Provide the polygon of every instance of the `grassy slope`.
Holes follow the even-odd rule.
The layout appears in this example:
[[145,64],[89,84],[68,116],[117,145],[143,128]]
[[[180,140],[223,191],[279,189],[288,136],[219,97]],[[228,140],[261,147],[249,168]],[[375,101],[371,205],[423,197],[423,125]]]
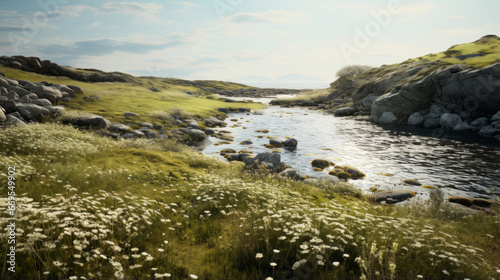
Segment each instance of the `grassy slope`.
[[[477,68],[482,68],[500,62],[500,38],[490,37],[484,37],[474,42],[456,45],[451,47],[447,50],[442,52],[430,54],[415,58],[409,59],[399,64],[385,65],[368,71],[356,77],[352,78],[353,80],[360,79],[375,79],[383,77],[385,75],[393,75],[398,72],[398,69],[404,69],[405,64],[416,62],[428,63],[427,68],[420,72],[412,79],[406,80],[405,82],[422,78],[439,68],[445,68],[455,64],[463,64]],[[326,96],[334,89],[338,89],[342,88],[342,83],[337,83],[335,87],[324,90],[321,94],[312,95],[308,94],[299,95],[290,101],[295,102],[299,100],[318,100],[321,96]],[[470,54],[480,54],[482,55],[463,59],[456,58],[456,56],[467,55]]]
[[[174,279],[183,279],[194,273],[201,279],[262,279],[271,275],[276,279],[307,275],[315,279],[358,279],[363,273],[370,279],[383,278],[414,279],[420,274],[426,279],[444,279],[449,272],[450,278],[495,279],[500,263],[498,239],[500,232],[494,216],[453,212],[448,205],[437,203],[412,207],[381,207],[359,199],[359,192],[347,185],[313,187],[262,175],[253,175],[243,172],[241,165],[224,163],[167,140],[155,142],[144,140],[114,141],[68,127],[54,124],[41,124],[0,130],[0,183],[6,186],[8,166],[17,166],[18,221],[16,226],[23,231],[17,238],[17,271],[13,279],[51,279],[84,276],[88,279],[113,279],[122,277],[140,279],[169,274]],[[90,84],[1,68],[8,76],[35,81],[48,80],[53,82],[80,85],[85,91],[85,95],[100,95],[100,102],[79,104],[81,96],[67,105],[72,108],[98,113],[117,121],[125,110],[147,116],[152,107],[159,110],[177,109],[199,114],[212,114],[214,108],[227,104],[213,100],[179,96],[183,86],[156,94],[139,85],[125,84]],[[0,243],[0,255],[6,256],[6,242],[4,234]],[[7,200],[5,194],[0,201],[1,212],[5,212]],[[9,276],[4,262],[2,278]],[[161,94],[170,96],[161,100]],[[263,258],[255,258],[259,252]]]
[[[88,278],[113,279],[122,275],[147,280],[156,273],[169,273],[176,279],[183,279],[191,274],[208,279],[262,279],[269,276],[284,277],[307,275],[316,279],[358,279],[362,273],[373,279],[378,271],[383,279],[414,279],[420,274],[426,279],[445,279],[444,269],[451,274],[450,279],[487,279],[496,277],[500,262],[497,241],[500,235],[494,216],[455,213],[447,206],[381,207],[359,199],[359,193],[347,185],[310,187],[306,185],[265,176],[245,174],[239,164],[230,164],[215,160],[167,140],[155,143],[146,141],[114,141],[67,127],[51,124],[42,124],[8,129],[0,133],[0,173],[3,183],[9,166],[17,166],[18,227],[24,231],[17,239],[17,255],[18,268],[15,279],[27,279],[84,276]],[[0,250],[4,256],[6,242],[1,241]],[[0,205],[5,211],[7,200],[2,197]],[[260,252],[263,258],[255,258]],[[2,275],[8,274],[4,267]],[[308,261],[299,266],[301,260]]]
[[[189,96],[186,92],[197,92],[201,90],[190,85],[182,85],[174,83],[172,79],[150,78],[135,78],[138,83],[90,83],[75,81],[65,77],[58,77],[46,76],[5,67],[0,67],[0,71],[5,73],[6,77],[38,82],[46,81],[55,83],[77,85],[83,89],[84,95],[78,95],[68,103],[63,103],[69,111],[82,111],[103,116],[114,122],[121,122],[124,112],[133,112],[139,115],[141,121],[160,123],[165,120],[157,119],[158,113],[164,112],[171,113],[179,109],[187,113],[204,117],[217,114],[217,108],[228,107],[236,108],[241,107],[256,109],[262,108],[262,105],[254,103],[226,103],[222,101],[203,97],[197,97]],[[212,88],[225,89],[237,89],[238,84],[210,81],[204,82]],[[85,102],[82,97],[94,95],[99,97],[98,102]],[[153,85],[162,92],[154,92],[149,89]],[[167,125],[168,123],[161,123]]]

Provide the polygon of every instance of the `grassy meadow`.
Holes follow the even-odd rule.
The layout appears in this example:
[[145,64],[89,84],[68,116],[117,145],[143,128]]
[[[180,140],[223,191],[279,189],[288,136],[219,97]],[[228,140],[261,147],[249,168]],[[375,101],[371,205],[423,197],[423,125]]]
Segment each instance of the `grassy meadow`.
[[[248,173],[241,164],[220,161],[168,140],[127,140],[115,141],[59,124],[35,124],[2,130],[0,134],[0,178],[5,185],[8,166],[16,166],[17,220],[16,273],[12,274],[3,266],[1,279],[409,279],[498,279],[500,262],[498,241],[500,236],[498,217],[477,213],[456,211],[437,197],[430,202],[401,207],[372,204],[349,184],[311,186],[274,177],[264,172]],[[5,257],[7,239],[2,231],[0,250]],[[5,194],[0,201],[2,212],[7,210],[7,199]]]
[[[446,203],[438,193],[428,202],[419,201],[401,206],[378,205],[369,201],[369,197],[348,183],[309,185],[279,178],[263,171],[253,172],[245,170],[242,163],[230,163],[210,157],[169,139],[114,140],[53,122],[0,129],[0,184],[7,186],[9,167],[16,167],[16,273],[7,270],[8,235],[6,229],[0,233],[0,254],[3,259],[1,279],[442,279],[497,279],[500,275],[500,227],[498,216],[458,209]],[[218,114],[217,108],[226,107],[259,109],[263,105],[250,103],[227,103],[211,95],[201,94],[199,85],[228,90],[238,88],[237,84],[208,81],[195,83],[170,79],[139,78],[133,83],[84,83],[61,77],[51,77],[0,67],[6,76],[33,81],[44,81],[81,86],[84,92],[65,104],[68,114],[89,113],[101,115],[115,122],[122,122],[124,112],[135,112],[140,120],[172,127],[173,113],[204,117]],[[5,192],[0,196],[1,226],[8,228],[8,188],[1,188]],[[83,101],[83,96],[99,96],[96,102]],[[312,91],[311,96],[319,95],[322,91]],[[148,90],[154,85],[160,92]]]

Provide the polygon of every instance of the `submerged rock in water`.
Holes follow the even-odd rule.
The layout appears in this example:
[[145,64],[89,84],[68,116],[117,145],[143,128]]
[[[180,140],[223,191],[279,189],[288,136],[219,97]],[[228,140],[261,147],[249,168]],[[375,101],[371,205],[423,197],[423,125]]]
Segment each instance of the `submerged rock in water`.
[[419,186],[423,185],[421,183],[414,179],[405,179],[407,180],[403,180],[403,182],[409,185]]
[[333,165],[335,164],[327,160],[323,159],[314,159],[311,163],[312,166],[314,167],[323,169]]
[[380,203],[393,204],[403,201],[407,200],[415,196],[415,193],[411,191],[405,190],[381,190],[374,192],[372,198],[373,200]]
[[478,207],[488,208],[492,206],[493,202],[485,199],[477,199],[464,197],[458,196],[452,196],[448,198],[449,202],[454,203],[456,203],[464,206],[471,207],[475,206]]

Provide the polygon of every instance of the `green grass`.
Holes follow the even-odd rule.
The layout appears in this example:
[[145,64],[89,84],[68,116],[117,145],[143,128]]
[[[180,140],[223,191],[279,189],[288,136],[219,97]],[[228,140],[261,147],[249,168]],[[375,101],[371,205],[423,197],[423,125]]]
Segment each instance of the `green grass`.
[[[124,122],[123,113],[128,112],[136,113],[140,118],[134,121],[157,123],[170,126],[169,122],[157,118],[155,112],[162,112],[171,113],[180,109],[184,112],[194,116],[205,117],[218,114],[216,108],[238,108],[261,109],[264,105],[257,103],[227,103],[222,100],[214,99],[207,96],[189,96],[186,92],[194,91],[193,86],[186,86],[174,83],[172,79],[152,78],[135,78],[140,82],[136,83],[89,83],[76,81],[65,77],[58,77],[46,76],[5,67],[0,67],[0,71],[5,73],[6,77],[27,80],[37,82],[46,81],[54,83],[76,85],[83,89],[84,94],[75,96],[70,103],[62,103],[70,111],[82,111],[103,116],[114,122]],[[236,88],[238,84],[210,81],[204,81],[213,87],[232,89]],[[156,85],[160,92],[154,92],[149,89],[149,79],[157,84],[163,84],[166,88]],[[83,99],[84,96],[94,96],[98,96],[99,100],[95,102],[88,102]]]
[[[17,237],[16,274],[10,274],[3,266],[1,278],[18,279],[67,279],[74,276],[90,279],[146,279],[155,278],[186,279],[192,274],[201,279],[252,279],[306,277],[316,279],[418,279],[419,275],[425,279],[496,279],[499,275],[500,260],[498,255],[500,232],[497,216],[457,212],[444,203],[410,205],[405,207],[376,205],[369,202],[348,184],[311,186],[270,176],[247,173],[239,163],[231,164],[206,156],[180,144],[169,141],[126,140],[114,141],[69,127],[55,124],[38,124],[0,130],[0,183],[6,186],[8,166],[16,166],[17,219],[16,226],[22,231]],[[0,237],[0,255],[6,256],[6,235]],[[7,206],[6,194],[0,199],[0,208],[3,213]],[[8,222],[1,219],[3,227]]]
[[[430,54],[420,57],[411,59],[405,62],[426,61],[433,61],[440,60],[447,63],[454,64],[465,64],[477,68],[481,68],[500,62],[500,38],[492,38],[488,39],[484,38],[471,43],[461,44],[450,47],[447,51]],[[467,54],[482,54],[482,56],[471,57],[462,60],[455,57],[458,56]]]

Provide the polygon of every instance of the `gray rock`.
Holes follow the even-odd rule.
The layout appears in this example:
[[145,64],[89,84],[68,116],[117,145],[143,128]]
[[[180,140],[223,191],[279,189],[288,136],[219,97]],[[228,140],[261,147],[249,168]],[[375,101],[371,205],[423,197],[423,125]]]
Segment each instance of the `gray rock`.
[[132,130],[132,133],[134,137],[138,137],[141,138],[145,136],[145,135],[142,131],[138,130],[134,130],[133,132]]
[[148,139],[155,139],[159,136],[158,135],[157,133],[153,131],[148,131],[150,132],[146,132],[145,134]]
[[42,121],[44,116],[49,116],[51,115],[49,110],[43,107],[33,104],[28,104],[30,103],[26,104],[22,104],[17,106],[17,109],[21,116],[26,120],[31,122],[34,121],[38,122]]
[[9,87],[9,84],[6,78],[2,76],[0,76],[0,85],[1,87],[5,87],[5,88]]
[[326,175],[318,178],[318,182],[321,183],[329,183],[336,184],[340,182],[341,182],[341,178],[340,180],[338,177],[330,175]]
[[98,128],[105,129],[111,125],[111,122],[105,118],[101,116],[95,115],[84,115],[86,116],[81,116],[74,118],[61,121],[65,124],[71,124],[79,127],[88,128]]
[[334,116],[339,117],[355,115],[353,114],[356,113],[356,109],[352,107],[343,107],[345,108],[340,108],[334,111],[333,112]]
[[500,111],[499,111],[494,115],[492,116],[491,120],[492,122],[500,120]]
[[408,121],[407,120],[408,125],[415,126],[419,126],[423,123],[424,119],[424,117],[418,112],[416,112],[409,116]]
[[372,93],[365,97],[366,98],[361,99],[359,103],[363,109],[370,110],[375,101],[378,97],[378,96]]
[[229,112],[227,108],[218,108],[217,110],[220,112],[228,114],[227,113]]
[[280,173],[279,172],[279,176],[286,178],[288,178],[296,180],[300,180],[301,178],[301,176],[298,171],[293,168],[288,168],[286,169]]
[[380,190],[382,191],[378,191],[373,194],[373,200],[377,202],[383,203],[384,202],[387,204],[394,204],[411,198],[416,195],[415,194],[414,192],[406,190]]
[[475,120],[471,122],[471,126],[478,127],[478,128],[482,128],[482,127],[487,125],[488,123],[488,118],[483,117],[481,118],[475,119]]
[[210,135],[214,135],[215,133],[216,132],[212,129],[208,128],[205,129],[205,134]]
[[137,114],[130,112],[126,112],[125,114],[124,112],[124,117],[137,117]]
[[126,133],[131,131],[131,128],[128,126],[124,124],[119,123],[115,123],[111,125],[110,125],[108,129],[109,131],[114,132],[123,133],[121,134]]
[[462,118],[457,114],[444,113],[440,118],[440,124],[444,129],[451,130],[457,125],[461,123],[462,123]]
[[71,98],[69,97],[64,97],[60,100],[63,102],[71,102]]
[[4,108],[6,114],[12,113],[17,111],[17,106],[16,102],[9,100],[0,100],[0,107]]
[[63,106],[44,106],[45,109],[49,110],[51,117],[58,117],[62,115],[62,113],[65,109],[65,107]]
[[189,122],[189,127],[193,128],[191,129],[195,129],[199,130],[200,128],[197,122],[196,121],[193,121]]
[[442,115],[448,112],[440,105],[436,104],[432,104],[430,108],[430,112],[424,117],[424,121],[423,126],[427,128],[435,128],[440,126],[440,120]]
[[10,86],[15,86],[19,85],[19,82],[17,80],[13,79],[8,79],[7,77],[6,81],[7,80]]
[[23,97],[23,96],[31,94],[32,92],[29,91],[18,85],[14,86],[10,86],[8,89],[8,91],[12,91],[17,93],[20,96],[18,97]]
[[45,106],[52,106],[52,104],[49,100],[42,98],[34,100],[30,103],[40,106],[44,107]]
[[[67,86],[65,85],[58,84],[53,86],[58,89],[63,93],[63,97],[74,97],[75,95],[75,91]],[[67,94],[67,96],[64,96],[64,94]]]
[[269,139],[269,144],[275,146],[283,146],[283,142],[279,140],[275,139]]
[[391,112],[384,112],[378,120],[378,123],[389,124],[394,123],[398,120],[396,116]]
[[4,96],[9,100],[13,100],[14,101],[19,99],[19,95],[16,93],[12,91],[9,91],[9,92],[3,95]]
[[161,139],[168,139],[169,138],[168,135],[164,134],[160,134],[159,137]]
[[191,129],[188,133],[192,140],[198,142],[202,141],[206,139],[206,134],[202,131],[198,129]]
[[283,145],[286,147],[293,148],[297,147],[298,143],[298,141],[294,138],[289,138],[284,141],[283,140]]
[[224,122],[214,117],[208,117],[210,118],[206,118],[204,121],[206,125],[206,126],[213,127],[222,127],[226,125]]
[[474,128],[474,127],[470,125],[466,122],[461,122],[463,123],[460,123],[454,126],[453,129],[455,131],[456,131],[473,130]]
[[135,137],[133,133],[126,133],[121,136],[123,139],[131,139]]
[[497,129],[491,126],[485,126],[480,129],[479,134],[485,136],[493,136],[498,133],[500,133],[500,129]]
[[62,98],[62,92],[52,87],[41,85],[39,85],[35,87],[34,92],[39,98],[44,98],[49,100],[52,104],[57,104]]
[[0,87],[0,95],[4,95],[5,94],[8,92],[6,88],[2,87]]
[[143,123],[139,124],[139,126],[148,128],[149,129],[153,129],[154,125],[153,127],[153,124],[149,123]]
[[30,99],[28,95],[26,95],[22,97],[21,100],[22,103],[31,103],[32,100]]
[[39,98],[36,94],[32,93],[29,93],[31,94],[24,96],[27,97],[31,100],[39,99]]
[[26,123],[12,115],[7,115],[6,118],[6,120],[4,124],[8,126],[17,126],[26,125]]
[[23,87],[28,90],[33,92],[38,85],[41,85],[38,83],[28,82],[24,84]]
[[83,92],[81,88],[77,86],[71,85],[67,85],[68,88],[72,89],[75,93],[76,94],[82,94]]

